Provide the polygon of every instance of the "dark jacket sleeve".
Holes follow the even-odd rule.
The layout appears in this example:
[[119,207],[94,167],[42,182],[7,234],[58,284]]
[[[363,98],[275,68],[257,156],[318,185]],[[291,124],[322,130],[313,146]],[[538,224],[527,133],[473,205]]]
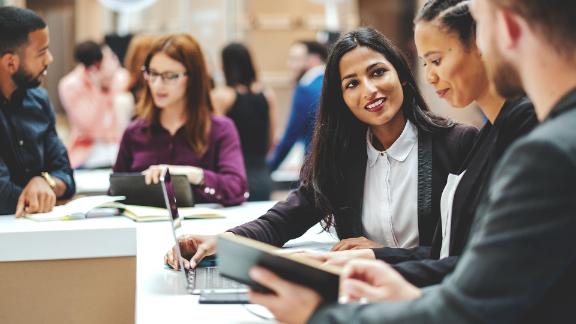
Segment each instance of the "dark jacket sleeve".
[[65,147],[56,132],[55,125],[55,120],[52,108],[46,95],[44,102],[44,111],[49,117],[49,125],[44,142],[45,168],[51,175],[60,179],[66,184],[66,192],[59,198],[66,199],[72,197],[75,193],[76,189],[73,174],[73,170],[70,164],[67,151]]
[[392,267],[400,273],[404,278],[417,287],[425,287],[441,283],[446,276],[454,270],[458,261],[458,256],[452,256],[438,260],[432,259],[428,259],[403,262],[392,265]]
[[315,208],[311,202],[311,198],[306,192],[304,188],[300,187],[299,189],[293,191],[288,195],[287,199],[278,203],[262,216],[255,220],[231,229],[228,231],[236,234],[277,246],[283,246],[288,240],[299,237],[305,233],[310,228],[320,221],[322,217],[320,212]]
[[392,264],[413,260],[421,260],[430,258],[430,247],[426,246],[421,246],[409,249],[399,248],[388,248],[390,247],[372,249],[375,255],[376,259],[378,259],[386,262]]
[[[573,299],[567,296],[573,295],[576,269],[576,219],[573,214],[576,207],[574,184],[576,177],[573,150],[569,153],[542,140],[517,143],[502,160],[494,174],[490,188],[479,209],[474,233],[454,272],[440,285],[428,288],[421,298],[411,302],[362,305],[326,305],[318,309],[309,322],[313,323],[515,323],[564,322],[573,316]],[[567,143],[573,136],[564,136]]]

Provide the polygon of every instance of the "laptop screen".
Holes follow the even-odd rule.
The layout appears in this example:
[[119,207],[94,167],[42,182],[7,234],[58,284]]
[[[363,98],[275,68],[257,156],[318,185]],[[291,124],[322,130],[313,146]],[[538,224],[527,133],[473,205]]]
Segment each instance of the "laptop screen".
[[181,256],[182,256],[178,242],[177,238],[183,234],[182,232],[181,219],[178,212],[176,200],[171,177],[168,168],[165,168],[160,176],[160,181],[164,197],[165,205],[169,212],[170,216],[170,222],[171,222],[176,250],[180,261],[180,269],[184,268]]

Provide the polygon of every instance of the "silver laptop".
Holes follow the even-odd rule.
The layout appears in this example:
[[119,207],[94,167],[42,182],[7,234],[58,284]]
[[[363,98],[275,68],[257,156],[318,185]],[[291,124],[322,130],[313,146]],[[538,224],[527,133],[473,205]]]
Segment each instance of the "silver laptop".
[[171,216],[170,218],[175,245],[181,273],[185,274],[188,285],[188,291],[192,294],[221,293],[247,293],[248,287],[231,280],[226,279],[220,276],[216,266],[199,267],[189,270],[184,269],[181,251],[176,238],[182,234],[181,219],[178,212],[172,181],[167,168],[160,177],[165,204]]

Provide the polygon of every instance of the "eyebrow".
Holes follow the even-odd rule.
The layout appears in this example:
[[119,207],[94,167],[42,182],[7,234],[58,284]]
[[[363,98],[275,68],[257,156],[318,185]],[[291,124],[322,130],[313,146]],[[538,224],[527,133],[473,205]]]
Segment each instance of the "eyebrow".
[[[367,67],[366,70],[367,71],[371,70],[371,69],[380,64],[384,64],[384,62],[375,62]],[[351,73],[353,74],[349,74],[343,77],[341,81],[344,81],[346,79],[351,78],[357,75],[355,74],[357,73]]]
[[49,46],[50,45],[47,45],[43,47],[38,50],[38,52],[42,52],[48,50]]
[[439,54],[442,52],[440,51],[432,51],[425,53],[423,56],[424,60],[425,59],[432,55]]

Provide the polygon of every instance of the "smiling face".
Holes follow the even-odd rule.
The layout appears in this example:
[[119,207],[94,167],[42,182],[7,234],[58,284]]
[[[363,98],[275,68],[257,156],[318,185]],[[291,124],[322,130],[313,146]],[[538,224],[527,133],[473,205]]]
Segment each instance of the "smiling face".
[[462,42],[456,33],[448,31],[434,21],[429,22],[421,21],[415,25],[415,43],[419,57],[424,61],[427,82],[434,87],[438,96],[444,99],[453,107],[465,107],[488,91],[489,84],[480,53],[474,43],[467,47]]
[[28,36],[28,43],[20,52],[19,57],[20,59],[18,69],[12,76],[12,78],[18,87],[26,88],[30,88],[39,86],[42,78],[47,72],[48,65],[52,63],[53,58],[48,48],[49,44],[49,35],[48,28],[34,30]]
[[388,60],[382,54],[367,47],[360,46],[348,52],[342,56],[339,65],[341,80],[341,87],[344,101],[353,114],[362,122],[372,127],[386,127],[398,122],[403,123],[404,119],[401,109],[404,98],[403,89],[396,70]]
[[175,106],[186,105],[186,92],[188,76],[182,74],[187,72],[185,66],[181,63],[160,52],[154,55],[150,61],[148,72],[155,77],[148,79],[148,84],[155,106],[159,108],[169,108]]

